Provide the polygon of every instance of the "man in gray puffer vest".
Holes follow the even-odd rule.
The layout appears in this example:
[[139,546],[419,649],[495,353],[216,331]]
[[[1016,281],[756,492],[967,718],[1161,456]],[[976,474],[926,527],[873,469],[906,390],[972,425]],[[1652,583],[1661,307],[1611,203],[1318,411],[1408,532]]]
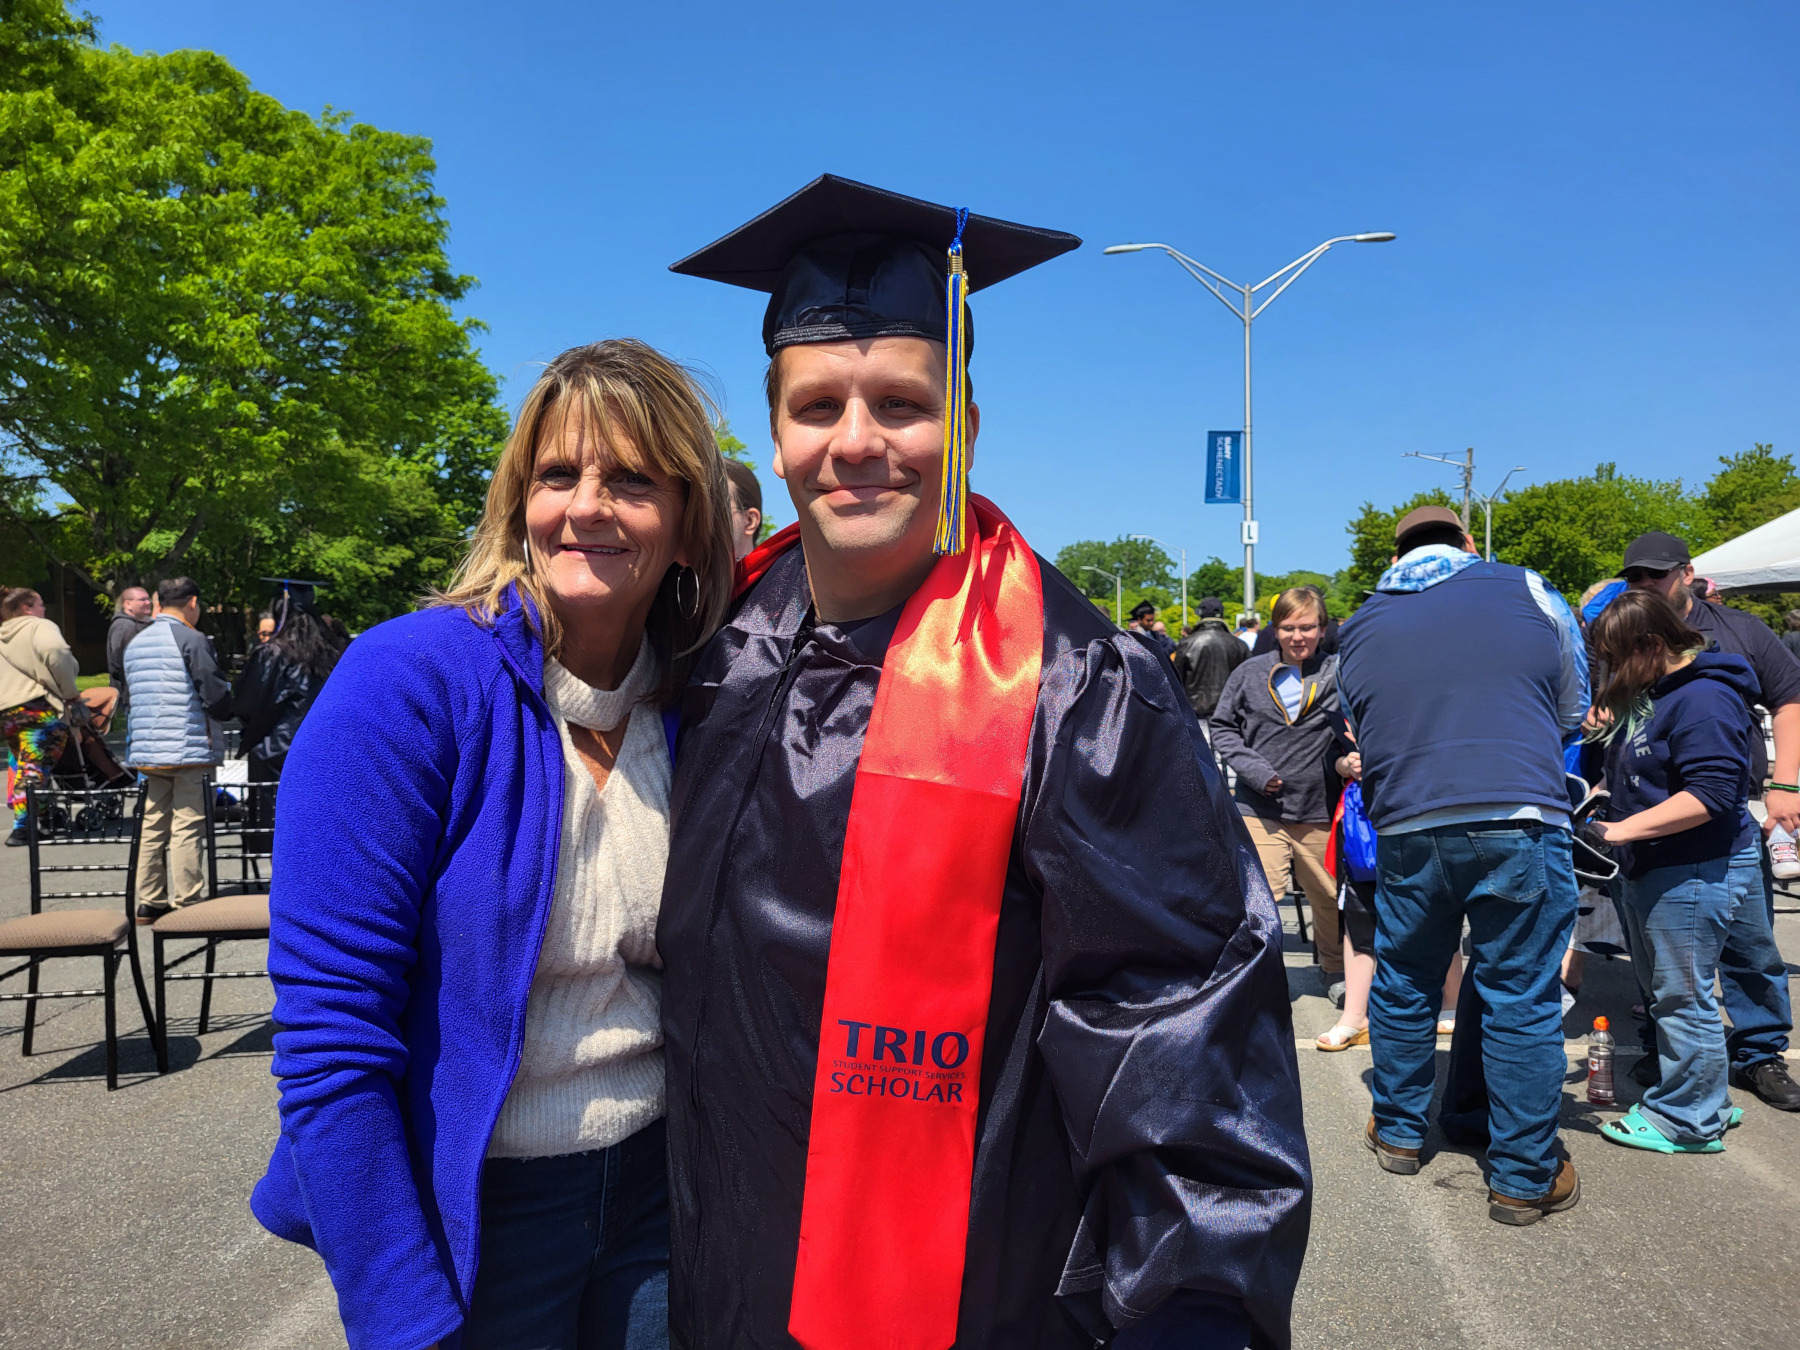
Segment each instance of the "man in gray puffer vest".
[[181,576],[158,584],[155,615],[148,627],[125,646],[123,661],[131,708],[126,764],[144,774],[148,784],[137,871],[138,923],[150,923],[178,907],[204,899],[203,837],[204,825],[203,781],[224,758],[223,718],[231,716],[230,686],[219,670],[212,644],[196,627],[200,610],[197,585]]

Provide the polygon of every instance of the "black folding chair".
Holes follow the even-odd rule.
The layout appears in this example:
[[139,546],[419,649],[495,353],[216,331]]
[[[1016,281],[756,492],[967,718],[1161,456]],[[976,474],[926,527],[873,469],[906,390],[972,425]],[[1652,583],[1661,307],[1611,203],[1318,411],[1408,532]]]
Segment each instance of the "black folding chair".
[[[243,799],[223,807],[211,778],[203,782],[208,899],[179,907],[155,921],[152,928],[158,1072],[169,1072],[166,1008],[166,983],[191,979],[203,982],[197,1032],[203,1036],[208,1029],[213,980],[267,978],[267,970],[216,970],[217,947],[223,942],[267,939],[270,931],[267,869],[271,863],[276,783],[233,784],[229,791]],[[198,940],[200,944],[169,960],[165,948],[169,941]],[[197,957],[204,958],[202,971],[175,972]]]
[[[104,1000],[105,1060],[108,1091],[117,1088],[118,1048],[115,988],[118,963],[128,958],[145,1026],[153,1045],[161,1045],[144,984],[132,914],[144,790],[43,788],[26,787],[31,913],[0,923],[0,958],[25,957],[25,964],[0,973],[0,982],[25,973],[27,992],[0,994],[0,1001],[25,1001],[22,1055],[31,1056],[39,999],[100,997]],[[103,974],[102,989],[39,990],[39,967],[45,960],[99,958]],[[53,851],[75,846],[116,848],[126,852],[126,862],[45,862]],[[45,889],[45,877],[74,875],[98,883],[103,874],[125,872],[121,889]],[[121,907],[92,909],[45,908],[45,901],[119,899]]]

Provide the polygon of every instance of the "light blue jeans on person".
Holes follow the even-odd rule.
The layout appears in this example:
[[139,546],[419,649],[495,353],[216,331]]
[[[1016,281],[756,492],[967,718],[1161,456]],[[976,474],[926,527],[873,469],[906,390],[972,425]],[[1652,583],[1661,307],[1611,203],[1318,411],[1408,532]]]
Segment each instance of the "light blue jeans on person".
[[1720,958],[1735,917],[1764,904],[1759,844],[1755,843],[1728,857],[1655,869],[1624,881],[1624,912],[1634,961],[1642,959],[1648,967],[1637,976],[1655,1019],[1661,1081],[1645,1091],[1639,1110],[1667,1139],[1680,1144],[1703,1143],[1723,1137],[1730,1108],[1726,1038],[1714,989]]
[[1422,1147],[1435,1080],[1436,1022],[1441,991],[1467,915],[1473,948],[1472,977],[1481,995],[1481,1058],[1488,1096],[1490,1187],[1501,1195],[1526,1201],[1547,1195],[1556,1174],[1558,1121],[1567,1062],[1563,1046],[1559,971],[1576,919],[1577,895],[1569,832],[1544,824],[1491,821],[1378,836],[1377,973],[1370,1004],[1373,1113],[1379,1138],[1397,1147]]

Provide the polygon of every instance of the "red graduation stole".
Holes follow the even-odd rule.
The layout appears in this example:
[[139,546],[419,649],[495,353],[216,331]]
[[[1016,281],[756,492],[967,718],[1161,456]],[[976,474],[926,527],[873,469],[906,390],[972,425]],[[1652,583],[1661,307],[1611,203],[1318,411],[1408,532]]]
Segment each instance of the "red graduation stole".
[[[988,500],[972,495],[975,537],[969,548],[943,556],[905,607],[888,651],[856,775],[843,855],[825,991],[789,1331],[806,1350],[943,1350],[955,1341],[965,1253],[980,1075],[999,913],[1039,684],[1043,635],[1042,585],[1036,558],[1010,522]],[[745,586],[793,542],[785,531],[744,561]]]

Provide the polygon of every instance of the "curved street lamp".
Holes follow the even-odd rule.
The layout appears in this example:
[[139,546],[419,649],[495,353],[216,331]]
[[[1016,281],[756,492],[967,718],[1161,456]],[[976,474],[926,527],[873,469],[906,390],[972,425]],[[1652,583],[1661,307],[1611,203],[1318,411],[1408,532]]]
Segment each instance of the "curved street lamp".
[[1083,571],[1092,571],[1109,578],[1115,582],[1115,627],[1122,627],[1122,573],[1114,573],[1093,565],[1083,565]]
[[1504,493],[1508,480],[1515,473],[1524,471],[1524,466],[1515,466],[1503,478],[1492,494],[1485,495],[1471,488],[1472,495],[1478,498],[1483,504],[1485,521],[1485,553],[1487,561],[1493,562],[1492,541],[1492,514],[1494,505]]
[[[1255,591],[1253,556],[1257,532],[1253,509],[1251,398],[1251,326],[1256,317],[1323,254],[1338,243],[1386,243],[1398,237],[1391,231],[1375,231],[1335,237],[1325,241],[1254,286],[1233,282],[1169,245],[1161,243],[1130,243],[1107,246],[1102,252],[1109,255],[1151,250],[1162,250],[1219,299],[1242,322],[1244,329],[1244,406],[1243,495],[1244,519],[1241,532],[1245,552],[1244,575],[1244,609],[1254,609]],[[1273,284],[1276,289],[1258,301],[1257,294]],[[1226,299],[1226,290],[1241,299]]]
[[1151,542],[1166,550],[1172,550],[1180,553],[1182,573],[1182,608],[1183,612],[1182,627],[1184,634],[1189,624],[1186,548],[1178,548],[1146,534],[1135,534],[1130,536],[1133,540]]

